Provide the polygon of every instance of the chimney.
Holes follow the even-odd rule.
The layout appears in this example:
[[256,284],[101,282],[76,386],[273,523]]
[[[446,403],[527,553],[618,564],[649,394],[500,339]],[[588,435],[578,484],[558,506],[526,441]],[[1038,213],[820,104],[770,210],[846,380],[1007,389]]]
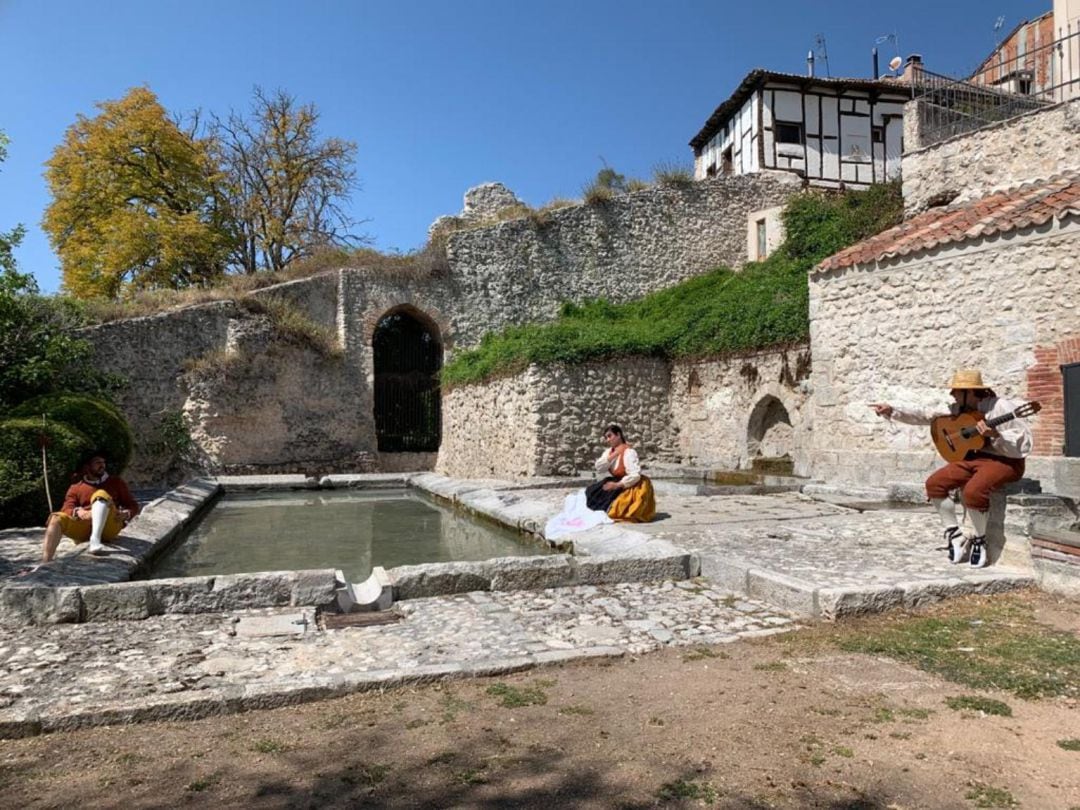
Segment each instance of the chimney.
[[876,80],[880,77],[879,70],[878,51],[875,46],[872,50],[872,79]]
[[807,75],[810,77],[814,77],[814,54],[812,50],[808,51],[807,60]]
[[901,80],[907,83],[912,84],[922,83],[923,62],[921,54],[910,54],[905,64],[903,72],[901,76]]

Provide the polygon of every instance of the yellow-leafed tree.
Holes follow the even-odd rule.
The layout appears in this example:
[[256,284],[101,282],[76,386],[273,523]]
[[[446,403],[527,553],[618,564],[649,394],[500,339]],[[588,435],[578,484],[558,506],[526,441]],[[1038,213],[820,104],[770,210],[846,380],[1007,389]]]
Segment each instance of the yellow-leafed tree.
[[99,103],[100,114],[90,119],[80,115],[48,162],[46,175],[53,197],[42,224],[61,260],[64,288],[77,296],[118,298],[127,289],[177,288],[208,283],[224,272],[231,243],[215,202],[214,185],[221,179],[207,143],[184,132],[171,120],[151,90],[143,87],[131,89],[123,99]]

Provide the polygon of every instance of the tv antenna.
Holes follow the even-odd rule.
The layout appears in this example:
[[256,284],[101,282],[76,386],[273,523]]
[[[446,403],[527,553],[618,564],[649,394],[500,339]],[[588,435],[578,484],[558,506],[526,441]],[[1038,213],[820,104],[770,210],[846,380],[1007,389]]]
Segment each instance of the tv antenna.
[[999,15],[996,20],[993,27],[995,46],[995,48],[1000,47],[1001,41],[999,37],[1000,32],[1004,25],[1005,21],[1005,15]]
[[895,32],[879,36],[875,40],[875,45],[880,45],[888,42],[892,42],[894,47],[894,57],[889,61],[888,65],[893,71],[894,75],[902,63],[897,34]]
[[829,68],[827,49],[825,36],[821,33],[815,35],[815,52],[817,57],[824,65],[826,77],[832,77]]

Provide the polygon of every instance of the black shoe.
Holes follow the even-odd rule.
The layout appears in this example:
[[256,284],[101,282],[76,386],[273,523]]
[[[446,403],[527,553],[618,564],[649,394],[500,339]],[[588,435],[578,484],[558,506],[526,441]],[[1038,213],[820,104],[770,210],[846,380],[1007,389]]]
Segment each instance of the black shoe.
[[988,564],[986,544],[985,543],[985,536],[973,538],[972,543],[969,564],[972,568],[980,568],[984,567]]

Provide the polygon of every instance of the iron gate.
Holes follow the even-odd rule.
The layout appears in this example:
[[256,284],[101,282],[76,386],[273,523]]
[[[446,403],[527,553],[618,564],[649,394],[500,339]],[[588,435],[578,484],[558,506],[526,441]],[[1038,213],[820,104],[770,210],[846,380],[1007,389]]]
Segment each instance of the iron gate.
[[420,322],[406,313],[399,312],[383,317],[375,330],[373,341],[375,379],[374,384],[374,406],[378,451],[383,452],[430,452],[438,449],[441,435],[441,401],[437,375],[441,367],[441,346],[436,337]]

